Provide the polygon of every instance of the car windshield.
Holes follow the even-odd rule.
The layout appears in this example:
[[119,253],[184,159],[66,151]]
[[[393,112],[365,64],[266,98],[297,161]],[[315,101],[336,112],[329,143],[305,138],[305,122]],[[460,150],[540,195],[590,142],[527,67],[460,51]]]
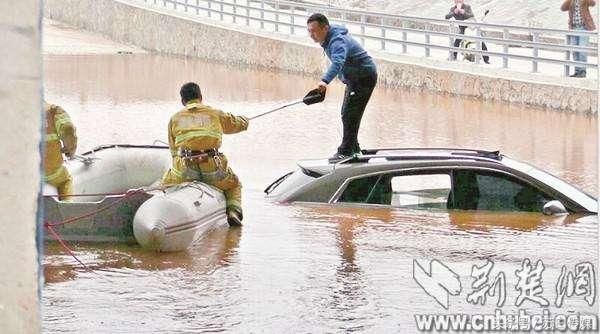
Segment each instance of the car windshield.
[[553,188],[572,199],[589,211],[594,212],[598,212],[598,203],[594,197],[581,190],[558,178],[531,165],[518,161],[509,158],[503,157],[502,162],[507,166],[527,174]]

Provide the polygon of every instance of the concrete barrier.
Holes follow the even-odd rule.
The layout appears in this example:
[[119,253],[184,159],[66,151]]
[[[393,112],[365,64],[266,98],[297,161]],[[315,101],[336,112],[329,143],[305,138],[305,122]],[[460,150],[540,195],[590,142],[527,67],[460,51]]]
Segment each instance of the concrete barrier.
[[[86,30],[102,33],[119,42],[133,44],[152,51],[196,57],[228,63],[249,65],[263,68],[299,72],[316,76],[321,74],[327,63],[321,48],[308,39],[260,31],[253,28],[229,25],[184,13],[150,7],[146,7],[143,3],[123,0],[46,0],[45,5],[45,15],[49,18],[64,22]],[[597,84],[595,80],[575,78],[564,78],[491,69],[464,63],[452,62],[375,52],[370,52],[378,65],[380,83],[387,86],[424,89],[437,92],[544,107],[570,112],[597,114]]]
[[0,183],[2,187],[0,206],[1,217],[0,226],[0,333],[40,333],[39,294],[40,290],[37,234],[38,196],[40,189],[40,157],[39,146],[41,135],[41,126],[42,105],[40,24],[41,10],[39,0],[25,0],[23,1],[0,1],[0,39],[2,46],[0,66],[0,108],[2,112],[2,122],[0,122]]

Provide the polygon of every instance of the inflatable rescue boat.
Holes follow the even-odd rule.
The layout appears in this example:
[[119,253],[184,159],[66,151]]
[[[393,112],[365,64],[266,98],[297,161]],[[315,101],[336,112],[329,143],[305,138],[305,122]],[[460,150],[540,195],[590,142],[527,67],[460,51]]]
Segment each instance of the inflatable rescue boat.
[[[167,146],[145,145],[104,145],[82,154],[75,159],[67,161],[66,166],[73,178],[73,197],[68,201],[59,201],[56,195],[56,189],[48,185],[44,186],[44,223],[60,236],[63,240],[72,241],[115,242],[138,243],[143,247],[159,251],[182,251],[212,230],[228,226],[225,211],[226,202],[223,193],[216,188],[199,182],[186,183],[166,188],[158,187],[161,177],[171,164],[170,150]],[[54,239],[53,233],[45,233],[45,239]]]

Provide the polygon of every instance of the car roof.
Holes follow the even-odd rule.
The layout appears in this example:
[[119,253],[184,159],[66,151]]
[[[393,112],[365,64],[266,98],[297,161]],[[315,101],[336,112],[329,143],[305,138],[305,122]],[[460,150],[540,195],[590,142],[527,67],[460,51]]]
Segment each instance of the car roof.
[[383,148],[379,149],[371,149],[361,150],[362,154],[355,156],[333,163],[329,162],[328,159],[314,159],[302,160],[298,162],[298,166],[303,169],[323,175],[340,168],[354,167],[363,166],[367,164],[376,163],[384,164],[388,162],[391,164],[396,164],[403,161],[415,162],[420,160],[424,161],[437,160],[464,160],[488,162],[501,164],[502,156],[499,151],[490,151],[471,149],[441,148]]
[[314,172],[318,176],[327,174],[337,170],[345,169],[351,174],[355,172],[359,175],[364,168],[383,171],[393,168],[422,162],[431,166],[437,166],[433,161],[439,161],[440,165],[447,165],[449,161],[458,163],[462,165],[484,165],[488,167],[495,165],[500,169],[516,170],[552,187],[577,202],[589,212],[598,212],[598,205],[594,197],[574,187],[566,182],[531,165],[523,163],[500,154],[499,150],[493,151],[456,148],[382,148],[362,150],[360,155],[351,157],[331,164],[327,159],[318,159],[302,160],[298,162],[299,167],[310,174]]

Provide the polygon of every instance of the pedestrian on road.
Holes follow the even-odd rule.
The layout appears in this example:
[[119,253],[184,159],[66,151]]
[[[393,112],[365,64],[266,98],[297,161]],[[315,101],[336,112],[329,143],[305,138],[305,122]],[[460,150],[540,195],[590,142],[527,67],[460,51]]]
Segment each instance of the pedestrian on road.
[[[454,5],[450,9],[449,13],[445,15],[445,19],[453,18],[458,21],[462,21],[470,19],[474,17],[472,10],[470,5],[464,3],[464,0],[454,0]],[[463,25],[459,25],[459,33],[464,35],[467,27]],[[456,38],[454,42],[454,47],[458,47],[461,45],[462,39]],[[481,47],[483,51],[488,51],[486,44],[482,40]],[[483,59],[486,64],[490,64],[489,57],[490,56],[484,55]],[[456,60],[457,56],[457,52],[453,52],[450,60]]]
[[360,148],[357,137],[362,117],[365,109],[377,82],[377,71],[376,66],[372,59],[360,44],[348,34],[348,29],[342,26],[330,24],[326,16],[316,12],[308,18],[307,23],[308,32],[313,41],[320,44],[331,63],[328,69],[323,75],[316,86],[323,94],[332,80],[337,76],[346,86],[344,99],[341,110],[341,115],[343,127],[343,136],[342,141],[335,154],[329,159],[332,163],[350,157],[355,154],[360,154]]
[[[568,24],[570,30],[588,31],[592,31],[596,29],[593,19],[590,13],[589,7],[595,6],[595,0],[565,0],[561,6],[561,11],[569,11],[569,19]],[[568,45],[587,46],[589,42],[589,36],[567,35]],[[581,62],[587,62],[587,52],[573,51],[573,60]],[[576,66],[574,74],[570,77],[586,77],[586,67]]]

